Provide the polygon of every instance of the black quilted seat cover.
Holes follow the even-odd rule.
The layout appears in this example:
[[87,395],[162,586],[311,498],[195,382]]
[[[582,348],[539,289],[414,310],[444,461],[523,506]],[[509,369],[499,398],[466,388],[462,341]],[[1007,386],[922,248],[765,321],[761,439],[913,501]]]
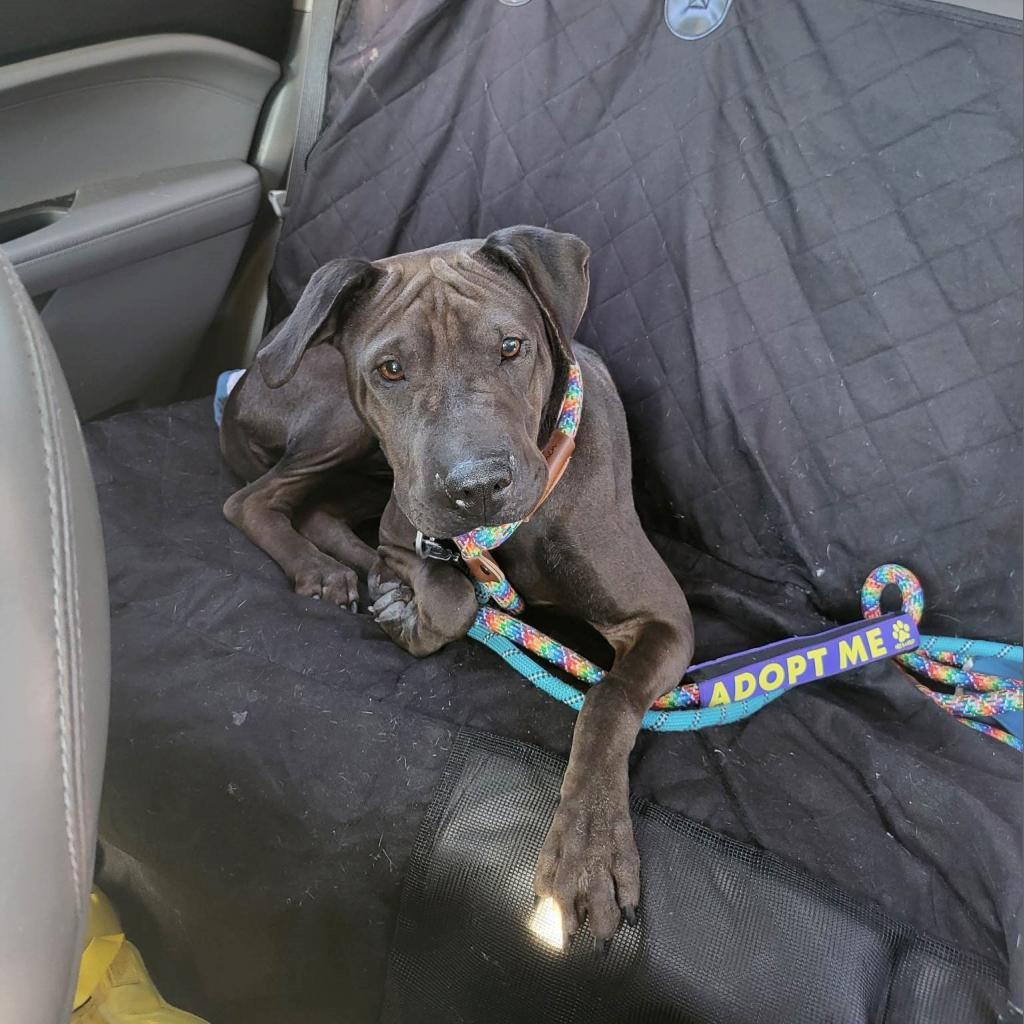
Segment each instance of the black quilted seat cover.
[[630,414],[639,496],[648,524],[672,546],[680,570],[721,581],[723,566],[808,615],[852,616],[865,572],[887,560],[908,561],[926,583],[934,631],[1011,638],[1019,634],[1021,586],[1018,519],[1021,406],[1021,40],[1017,23],[976,22],[968,12],[858,0],[738,2],[720,30],[700,43],[683,43],[667,32],[657,3],[632,0],[554,0],[511,9],[500,4],[407,0],[395,4],[355,3],[334,50],[326,124],[283,234],[274,277],[287,310],[315,268],[335,256],[375,258],[526,221],[577,233],[593,248],[591,304],[578,336],[607,359]]

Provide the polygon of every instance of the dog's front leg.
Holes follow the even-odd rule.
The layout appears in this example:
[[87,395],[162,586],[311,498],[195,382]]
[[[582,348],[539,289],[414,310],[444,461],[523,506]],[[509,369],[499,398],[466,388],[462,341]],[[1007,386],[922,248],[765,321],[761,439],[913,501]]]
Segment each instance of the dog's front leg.
[[296,530],[292,520],[295,511],[310,494],[324,468],[314,457],[285,456],[279,463],[261,477],[229,497],[223,508],[225,517],[278,563],[300,595],[326,599],[355,611],[358,599],[358,579],[353,569],[326,555]]
[[538,862],[535,885],[538,896],[554,898],[559,907],[565,932],[571,935],[587,916],[596,944],[604,944],[613,935],[622,917],[633,923],[640,892],[639,863],[628,805],[628,759],[643,717],[655,699],[678,683],[693,654],[693,634],[689,613],[684,600],[674,621],[635,620],[617,628],[601,628],[618,653],[612,671],[588,692],[576,724],[569,762],[562,784],[561,799]]

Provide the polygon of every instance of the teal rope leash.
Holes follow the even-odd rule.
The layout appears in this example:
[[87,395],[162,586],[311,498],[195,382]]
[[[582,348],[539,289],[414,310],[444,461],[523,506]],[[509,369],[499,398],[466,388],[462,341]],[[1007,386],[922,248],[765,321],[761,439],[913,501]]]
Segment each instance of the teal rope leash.
[[[745,701],[707,708],[647,711],[642,721],[642,728],[650,731],[661,732],[693,731],[714,726],[729,724],[749,716],[787,691],[781,689],[771,693],[763,694]],[[511,667],[539,689],[578,712],[582,706],[585,694],[551,674],[505,637],[490,630],[478,617],[467,634],[486,646],[503,658]]]
[[[963,724],[1020,751],[1022,742],[990,718],[1008,711],[1019,711],[1024,703],[1024,682],[972,671],[971,658],[996,657],[1024,662],[1022,648],[982,641],[925,636],[919,639],[916,628],[925,607],[922,587],[913,572],[891,564],[877,568],[868,578],[861,593],[865,622],[800,639],[798,646],[786,641],[741,655],[691,667],[688,678],[703,677],[703,682],[683,684],[664,696],[643,716],[642,729],[659,732],[691,731],[744,720],[793,687],[891,656],[906,668],[939,683],[957,688],[953,694],[940,693],[914,680],[920,690]],[[534,686],[579,712],[585,693],[553,675],[519,648],[517,643],[588,683],[595,684],[605,675],[599,667],[510,614],[488,606],[493,590],[477,585],[477,594],[481,607],[468,635],[491,649]],[[883,617],[880,606],[881,593],[889,583],[900,588],[903,608],[900,614]],[[809,659],[819,671],[807,674]]]

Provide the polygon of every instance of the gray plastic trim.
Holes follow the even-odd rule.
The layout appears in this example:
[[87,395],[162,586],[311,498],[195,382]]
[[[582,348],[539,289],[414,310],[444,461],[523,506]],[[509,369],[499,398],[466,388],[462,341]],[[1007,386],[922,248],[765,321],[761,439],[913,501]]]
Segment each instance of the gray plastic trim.
[[166,34],[105,43],[0,67],[0,137],[3,141],[3,173],[0,177],[0,211],[74,191],[96,182],[150,173],[168,167],[247,158],[262,103],[279,74],[277,63],[235,45],[202,36]]
[[176,397],[182,377],[194,356],[223,296],[249,230],[243,227],[59,288],[42,309],[41,318],[52,339],[81,419],[88,419],[129,403],[164,404]]
[[109,182],[81,189],[68,213],[51,225],[3,245],[4,252],[14,264],[29,293],[36,295],[251,224],[261,196],[257,170],[238,160],[194,167],[177,168],[133,179]]
[[1024,19],[1024,4],[1019,0],[943,0],[947,3],[980,12],[1018,20]]

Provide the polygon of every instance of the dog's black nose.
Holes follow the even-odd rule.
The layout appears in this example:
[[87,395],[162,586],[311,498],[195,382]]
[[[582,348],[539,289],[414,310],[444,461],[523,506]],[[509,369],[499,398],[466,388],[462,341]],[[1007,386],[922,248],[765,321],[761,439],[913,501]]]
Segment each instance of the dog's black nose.
[[457,508],[468,513],[482,515],[497,508],[512,484],[511,462],[507,456],[464,460],[452,468],[445,479],[444,488],[448,496]]

